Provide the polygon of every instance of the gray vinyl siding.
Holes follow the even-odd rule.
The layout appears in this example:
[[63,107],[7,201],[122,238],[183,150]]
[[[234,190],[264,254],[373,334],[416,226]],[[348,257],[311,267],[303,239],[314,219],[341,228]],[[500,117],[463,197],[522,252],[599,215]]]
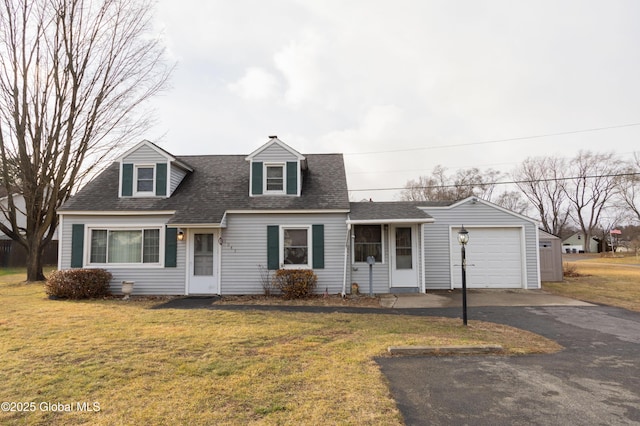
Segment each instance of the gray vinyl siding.
[[152,164],[160,162],[167,162],[167,158],[150,147],[143,144],[140,148],[131,153],[121,161],[124,163],[145,164]]
[[228,214],[227,219],[227,228],[222,229],[221,262],[221,294],[263,294],[259,266],[267,267],[267,225],[305,225],[324,224],[324,234],[325,268],[313,270],[318,277],[317,293],[322,293],[326,290],[332,294],[342,292],[344,268],[344,251],[347,228],[346,223],[346,214]]
[[[470,201],[452,208],[421,208],[435,219],[435,223],[425,225],[425,283],[426,289],[451,289],[451,279],[450,226],[458,227],[462,225],[469,228],[476,226],[523,226],[525,242],[525,264],[523,265],[528,289],[539,288],[537,227],[533,222],[481,202],[473,203]],[[470,230],[470,244],[474,238]]]
[[170,180],[170,187],[169,192],[170,196],[175,190],[184,178],[186,176],[187,172],[181,168],[177,167],[173,164],[171,165]]
[[288,151],[277,144],[273,144],[256,155],[253,159],[253,161],[263,162],[267,163],[274,162],[297,161],[297,157]]
[[[177,241],[177,268],[165,268],[163,261],[161,266],[148,267],[143,265],[127,267],[109,267],[109,265],[99,266],[93,265],[87,266],[87,255],[90,245],[90,235],[87,227],[98,226],[104,226],[116,228],[122,226],[137,226],[141,227],[163,225],[168,221],[169,216],[154,216],[150,217],[132,216],[90,216],[64,215],[60,229],[59,252],[61,269],[69,269],[71,264],[71,230],[73,224],[85,224],[84,245],[85,249],[84,264],[88,267],[105,269],[112,273],[113,277],[110,284],[112,293],[120,294],[122,280],[135,281],[133,295],[183,295],[185,291],[185,265],[186,241]],[[164,250],[164,235],[161,239],[161,254]]]

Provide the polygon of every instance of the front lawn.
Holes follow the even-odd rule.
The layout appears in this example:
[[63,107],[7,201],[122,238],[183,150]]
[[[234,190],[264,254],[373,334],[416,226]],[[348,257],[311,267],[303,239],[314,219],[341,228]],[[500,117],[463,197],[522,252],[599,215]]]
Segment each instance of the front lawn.
[[24,274],[0,277],[0,344],[2,359],[0,374],[0,402],[15,402],[9,408],[22,410],[0,412],[0,423],[57,425],[178,424],[401,424],[402,420],[385,380],[373,358],[384,355],[389,345],[499,344],[504,346],[507,354],[559,351],[559,345],[539,336],[501,325],[472,321],[467,329],[460,324],[462,320],[385,314],[301,313],[263,311],[150,309],[158,300],[53,301],[46,298],[42,284],[23,284]]
[[555,283],[543,283],[543,289],[553,293],[590,302],[620,307],[640,312],[640,261],[637,256],[615,257],[593,257],[586,254],[584,257],[576,256],[567,256],[568,261],[564,265],[574,269],[578,276],[566,277],[563,282]]

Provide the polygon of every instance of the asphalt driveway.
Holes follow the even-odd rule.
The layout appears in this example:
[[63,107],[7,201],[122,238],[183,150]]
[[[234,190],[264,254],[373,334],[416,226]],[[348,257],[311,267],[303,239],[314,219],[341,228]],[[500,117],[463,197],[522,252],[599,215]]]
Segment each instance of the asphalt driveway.
[[[510,325],[552,338],[566,348],[557,354],[514,357],[491,356],[441,357],[396,357],[375,359],[390,382],[392,393],[408,425],[640,425],[640,314],[617,308],[601,306],[533,306],[529,307],[477,307],[469,311],[470,320],[477,319]],[[459,317],[459,309],[451,308],[408,310],[415,314]]]

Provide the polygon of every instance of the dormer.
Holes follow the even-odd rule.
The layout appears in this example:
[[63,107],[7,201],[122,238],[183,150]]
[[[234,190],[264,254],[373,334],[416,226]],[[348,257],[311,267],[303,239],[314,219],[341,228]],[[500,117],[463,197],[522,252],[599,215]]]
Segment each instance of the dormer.
[[267,195],[284,196],[300,196],[302,185],[302,171],[307,168],[306,160],[304,156],[281,141],[275,136],[270,136],[270,140],[264,145],[245,158],[250,164],[250,177],[249,192],[250,196],[263,196]]
[[172,155],[151,142],[144,140],[122,155],[118,160],[120,165],[119,197],[131,197],[135,198],[150,197],[158,197],[165,198],[169,197],[188,173],[193,171],[188,165],[178,160]]

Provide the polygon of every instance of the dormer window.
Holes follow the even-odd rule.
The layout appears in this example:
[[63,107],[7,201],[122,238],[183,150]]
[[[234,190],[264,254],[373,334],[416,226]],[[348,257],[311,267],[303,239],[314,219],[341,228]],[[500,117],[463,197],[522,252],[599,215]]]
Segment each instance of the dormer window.
[[269,142],[258,149],[245,158],[250,164],[250,171],[249,192],[250,196],[301,196],[303,172],[308,169],[305,157],[279,140],[275,136],[271,136]]
[[284,165],[280,164],[281,165],[266,165],[266,175],[265,186],[266,184],[265,193],[284,193]]
[[152,194],[154,193],[154,166],[136,166],[136,192],[141,195],[145,193]]
[[126,197],[141,197],[158,196],[162,197],[167,196],[167,184],[169,180],[167,169],[168,169],[167,163],[145,164],[136,164],[122,163],[121,190],[121,196]]
[[120,166],[120,174],[119,197],[170,197],[188,173],[194,171],[190,166],[148,141],[143,141],[119,158]]

